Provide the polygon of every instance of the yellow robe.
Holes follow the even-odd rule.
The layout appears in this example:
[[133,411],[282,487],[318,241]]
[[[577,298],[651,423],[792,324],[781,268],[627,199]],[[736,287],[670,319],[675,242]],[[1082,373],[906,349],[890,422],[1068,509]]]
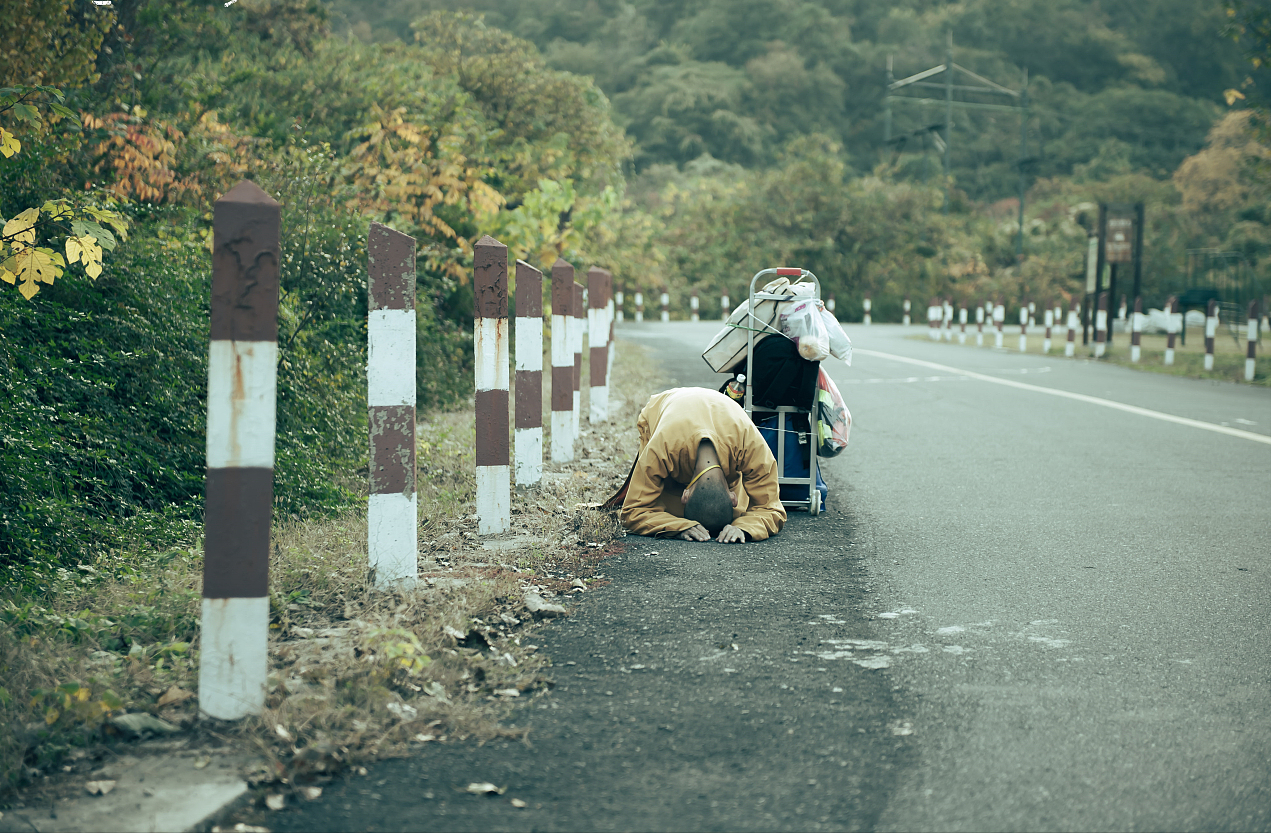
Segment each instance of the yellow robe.
[[737,494],[733,525],[745,532],[751,540],[762,540],[779,532],[788,516],[780,500],[776,461],[767,444],[744,410],[723,394],[703,388],[677,388],[652,396],[640,413],[637,423],[640,440],[640,451],[619,516],[625,528],[640,535],[671,536],[690,528],[696,523],[684,517],[681,494],[694,475],[698,445],[704,440],[712,441],[730,489]]

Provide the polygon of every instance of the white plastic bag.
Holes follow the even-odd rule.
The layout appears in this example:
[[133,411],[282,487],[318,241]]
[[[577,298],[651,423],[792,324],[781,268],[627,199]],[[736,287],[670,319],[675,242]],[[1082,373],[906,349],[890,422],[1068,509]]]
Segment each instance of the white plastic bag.
[[796,343],[800,357],[810,361],[822,361],[830,356],[830,340],[820,313],[822,306],[820,300],[808,299],[796,303],[780,315],[779,326],[781,332]]
[[850,366],[852,357],[852,345],[850,339],[832,313],[821,307],[821,317],[828,335],[830,355],[843,361]]

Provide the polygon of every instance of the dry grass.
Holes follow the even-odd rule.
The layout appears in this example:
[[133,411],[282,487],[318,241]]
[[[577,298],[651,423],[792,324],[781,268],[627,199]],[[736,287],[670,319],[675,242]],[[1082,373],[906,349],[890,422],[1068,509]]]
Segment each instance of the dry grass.
[[[271,566],[270,674],[265,712],[233,726],[197,720],[196,679],[202,556],[199,549],[130,555],[130,567],[111,576],[67,576],[38,604],[13,598],[2,603],[0,718],[18,731],[0,734],[0,773],[7,781],[6,806],[72,789],[123,739],[108,723],[112,713],[147,711],[182,729],[181,743],[244,746],[263,752],[258,783],[304,784],[374,758],[404,754],[414,746],[453,739],[521,736],[513,708],[550,690],[550,659],[539,654],[533,639],[538,619],[525,608],[527,591],[557,604],[604,581],[597,566],[623,532],[612,515],[585,506],[605,500],[624,479],[636,449],[634,418],[657,382],[638,348],[624,345],[615,364],[611,422],[592,430],[585,425],[574,464],[548,468],[542,487],[513,494],[513,530],[491,546],[477,536],[474,512],[473,414],[470,410],[433,416],[419,426],[420,584],[409,592],[377,593],[368,583],[365,507],[323,519],[291,519],[275,525]],[[583,413],[588,405],[584,378]]]

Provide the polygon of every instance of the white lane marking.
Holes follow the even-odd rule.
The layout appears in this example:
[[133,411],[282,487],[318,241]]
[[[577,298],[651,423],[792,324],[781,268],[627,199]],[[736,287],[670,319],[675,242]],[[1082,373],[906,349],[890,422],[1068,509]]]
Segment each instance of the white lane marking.
[[927,367],[944,372],[964,375],[970,378],[1024,390],[1042,393],[1119,410],[1137,415],[1271,445],[1271,436],[1192,419],[1097,397],[1000,378],[927,361],[855,347],[855,353]]
[[851,379],[844,380],[838,384],[879,384],[902,383],[935,382],[950,381],[971,381],[969,376],[928,376],[924,377],[912,376],[911,377],[883,378]]

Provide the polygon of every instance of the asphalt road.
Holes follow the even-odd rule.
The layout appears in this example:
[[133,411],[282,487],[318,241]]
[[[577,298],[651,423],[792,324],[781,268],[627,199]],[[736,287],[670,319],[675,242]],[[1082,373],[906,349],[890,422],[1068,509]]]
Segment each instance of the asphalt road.
[[[379,829],[696,830],[789,829],[974,830],[1263,830],[1271,828],[1271,645],[1267,599],[1271,584],[1271,443],[1271,391],[1166,377],[1096,364],[908,339],[920,329],[878,326],[850,330],[858,351],[852,368],[826,362],[855,415],[851,446],[823,468],[830,488],[828,515],[794,517],[780,536],[764,543],[733,546],[627,538],[627,552],[605,563],[612,585],[589,595],[577,613],[547,630],[541,643],[556,662],[557,689],[530,714],[532,744],[433,745],[417,759],[382,763],[367,776],[329,786],[320,801],[269,818],[273,830]],[[642,324],[620,328],[619,337],[647,346],[667,372],[667,384],[719,384],[697,355],[716,324]],[[502,799],[481,799],[460,792],[474,779],[509,786]],[[1234,436],[1160,418],[1161,414],[1237,429]],[[1086,396],[1083,400],[1048,394],[1031,386]]]

